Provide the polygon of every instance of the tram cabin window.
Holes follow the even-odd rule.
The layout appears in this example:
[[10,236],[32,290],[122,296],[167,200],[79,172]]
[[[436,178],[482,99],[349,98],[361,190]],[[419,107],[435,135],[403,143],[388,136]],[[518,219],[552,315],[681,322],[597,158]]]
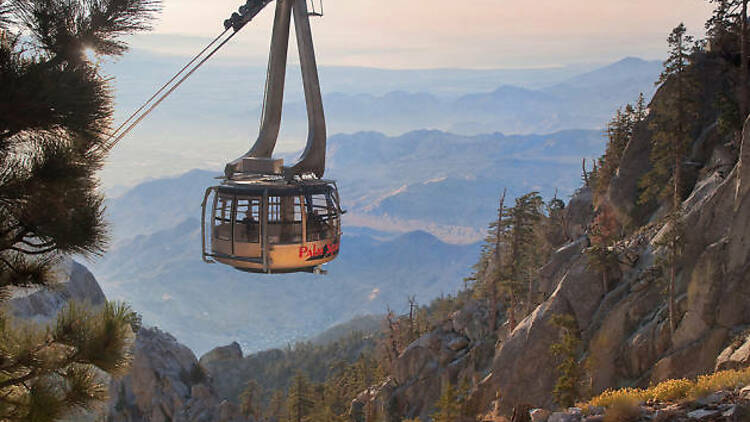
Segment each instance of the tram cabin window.
[[269,242],[272,244],[293,244],[302,243],[302,202],[300,196],[269,196],[268,201],[268,228]]
[[336,221],[336,211],[329,193],[325,194],[312,194],[307,197],[308,204],[307,211],[307,241],[317,241],[331,238],[335,236],[337,232]]
[[234,232],[234,242],[260,243],[260,210],[261,198],[243,197],[237,197],[236,204]]
[[231,218],[233,197],[225,195],[218,195],[214,216],[214,235],[216,239],[231,241],[232,239],[232,222]]

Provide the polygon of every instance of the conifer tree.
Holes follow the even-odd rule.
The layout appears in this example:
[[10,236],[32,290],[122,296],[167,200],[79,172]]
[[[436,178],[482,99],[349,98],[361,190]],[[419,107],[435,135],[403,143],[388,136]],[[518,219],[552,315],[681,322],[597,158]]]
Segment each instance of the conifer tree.
[[706,23],[707,35],[712,47],[711,51],[717,53],[724,58],[730,72],[735,73],[739,61],[739,74],[736,78],[737,83],[734,87],[734,92],[720,95],[722,114],[720,121],[722,131],[726,133],[735,133],[741,130],[745,119],[750,111],[748,87],[750,72],[748,68],[749,57],[748,34],[748,0],[708,0],[716,5],[711,17]]
[[[513,207],[505,206],[505,195],[501,197],[498,220],[491,223],[482,250],[479,261],[474,265],[474,275],[468,279],[475,282],[472,295],[487,302],[491,314],[500,300],[506,304],[506,315],[511,330],[516,326],[518,312],[529,311],[536,305],[534,284],[537,279],[538,268],[543,265],[555,245],[564,239],[561,233],[563,224],[562,211],[565,206],[563,202],[555,198],[546,205],[538,192],[531,192],[516,199]],[[493,328],[493,318],[490,314],[490,328]],[[437,299],[433,304],[440,304]]]
[[508,298],[508,317],[511,331],[516,327],[516,312],[524,299],[531,290],[532,283],[535,279],[536,272],[542,261],[538,225],[544,216],[542,209],[544,203],[540,195],[536,192],[531,192],[516,199],[515,206],[506,209],[499,229],[505,233],[508,252],[507,258],[502,263],[502,277],[500,283]]
[[693,37],[686,35],[686,27],[682,23],[673,30],[668,39],[670,53],[658,82],[670,87],[670,91],[652,104],[654,134],[651,155],[652,170],[644,176],[640,183],[643,190],[641,197],[641,203],[656,199],[667,199],[671,208],[666,220],[669,232],[664,243],[668,257],[662,261],[668,275],[668,301],[670,326],[672,333],[676,328],[675,302],[676,288],[676,266],[679,255],[680,223],[682,216],[681,206],[684,187],[682,173],[682,168],[691,140],[691,132],[698,113],[698,105],[696,99],[698,86],[691,72],[692,57],[691,52]]
[[671,197],[673,206],[681,201],[683,188],[682,167],[691,139],[691,132],[698,113],[698,104],[696,100],[698,86],[691,72],[693,37],[686,34],[685,24],[680,24],[668,36],[669,56],[664,63],[664,69],[657,83],[668,86],[670,91],[656,98],[652,104],[653,126],[654,132],[652,150],[650,158],[653,168],[641,181],[642,192],[641,204],[654,199],[665,199]]
[[[500,301],[500,280],[502,279],[504,238],[504,233],[502,230],[502,221],[505,210],[505,199],[507,190],[504,190],[500,198],[498,210],[498,216],[497,220],[491,223],[489,227],[488,234],[482,247],[481,257],[479,261],[475,266],[475,275],[471,278],[478,283],[475,286],[475,294],[479,297],[483,298],[488,301],[489,313],[488,319],[490,333],[495,333],[497,330],[497,316],[498,305]],[[488,269],[492,269],[489,273],[485,273]]]
[[559,341],[550,347],[550,351],[559,361],[556,367],[558,374],[558,378],[554,387],[553,394],[556,402],[564,408],[574,405],[576,401],[581,398],[581,385],[583,377],[583,372],[578,361],[578,355],[581,342],[577,324],[574,317],[569,314],[559,314],[553,316],[551,323],[557,327],[560,331]]
[[734,11],[736,8],[736,0],[707,0],[711,3],[716,4],[711,16],[705,25],[706,30],[709,37],[716,42],[721,43],[725,42],[726,36],[734,30],[735,24],[738,16]]
[[[97,173],[106,155],[106,142],[112,114],[112,100],[107,80],[86,57],[84,50],[89,49],[100,55],[120,55],[127,49],[122,36],[146,29],[160,3],[155,0],[0,0],[0,302],[7,297],[11,288],[19,286],[50,286],[56,282],[53,269],[63,256],[72,254],[93,255],[103,252],[107,238],[103,218],[103,197],[98,191]],[[55,324],[45,330],[27,326],[0,313],[0,420],[50,421],[58,419],[77,409],[88,408],[105,397],[106,389],[94,368],[113,374],[121,373],[127,365],[131,328],[137,328],[139,318],[126,305],[108,304],[95,312],[73,303],[60,314]]]
[[264,418],[269,422],[282,422],[287,421],[287,410],[284,392],[280,390],[274,390],[264,413]]
[[748,114],[748,81],[749,77],[748,72],[748,42],[747,38],[748,24],[748,0],[739,0],[741,4],[740,21],[740,58],[741,62],[739,95],[740,113],[740,118],[743,123]]
[[440,398],[436,403],[436,411],[432,416],[434,422],[455,422],[461,419],[461,413],[462,406],[459,400],[458,394],[454,385],[447,381],[443,381],[442,390]]
[[643,94],[641,93],[636,101],[635,105],[628,104],[623,108],[618,109],[614,117],[610,121],[607,126],[607,131],[608,143],[604,154],[598,161],[599,173],[596,182],[596,187],[594,190],[595,196],[602,196],[606,191],[612,178],[615,174],[620,165],[625,149],[632,137],[635,126],[644,121],[647,115],[647,108]]
[[587,254],[589,258],[589,262],[592,267],[601,273],[602,277],[602,286],[604,293],[609,292],[611,286],[609,282],[610,274],[618,264],[616,255],[609,249],[620,236],[618,222],[610,206],[603,204],[597,211],[596,217],[590,228],[590,235],[591,247],[587,249]]
[[748,0],[708,0],[716,5],[711,17],[706,24],[707,34],[714,44],[725,46],[729,43],[733,46],[739,45],[739,52],[740,71],[737,94],[741,123],[747,116],[749,111],[748,106],[748,82],[749,76],[748,62],[749,58],[748,41]]
[[253,380],[249,380],[246,384],[244,389],[240,395],[240,400],[241,410],[244,416],[248,418],[260,419],[261,412],[260,411],[260,405],[262,393],[262,388],[258,383]]
[[299,372],[292,379],[288,395],[287,406],[290,422],[301,422],[305,420],[312,414],[316,404],[312,387],[307,377],[303,373]]

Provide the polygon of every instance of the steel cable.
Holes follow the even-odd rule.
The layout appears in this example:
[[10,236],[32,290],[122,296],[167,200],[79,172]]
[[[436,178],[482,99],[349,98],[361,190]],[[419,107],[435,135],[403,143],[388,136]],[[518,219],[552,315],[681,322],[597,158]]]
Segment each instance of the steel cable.
[[178,72],[158,90],[120,125],[108,138],[105,145],[106,150],[111,150],[117,143],[170,94],[212,56],[230,39],[237,33],[235,32],[217,47],[164,95],[134,122],[123,131],[121,130],[130,122],[145,108],[197,60],[232,28],[227,28],[194,57]]

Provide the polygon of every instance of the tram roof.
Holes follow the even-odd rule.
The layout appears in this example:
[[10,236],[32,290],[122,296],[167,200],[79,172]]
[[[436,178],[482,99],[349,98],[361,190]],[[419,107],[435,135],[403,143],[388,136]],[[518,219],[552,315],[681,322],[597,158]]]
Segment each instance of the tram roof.
[[257,179],[254,180],[226,181],[218,187],[218,192],[225,194],[262,194],[267,191],[270,194],[281,194],[285,195],[326,193],[336,189],[335,185],[335,181],[322,179],[304,180],[295,180],[289,181],[282,179]]

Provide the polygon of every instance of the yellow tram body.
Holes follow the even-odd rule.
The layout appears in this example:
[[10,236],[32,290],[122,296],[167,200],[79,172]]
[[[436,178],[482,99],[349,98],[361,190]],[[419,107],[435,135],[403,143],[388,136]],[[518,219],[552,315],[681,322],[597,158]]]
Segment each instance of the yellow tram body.
[[[323,180],[291,181],[279,180],[273,182],[264,181],[236,182],[208,188],[204,199],[203,222],[203,258],[210,262],[209,258],[245,271],[264,273],[278,273],[308,271],[318,271],[322,265],[335,259],[339,253],[341,233],[340,217],[342,213],[335,183]],[[208,206],[211,202],[210,212]]]

